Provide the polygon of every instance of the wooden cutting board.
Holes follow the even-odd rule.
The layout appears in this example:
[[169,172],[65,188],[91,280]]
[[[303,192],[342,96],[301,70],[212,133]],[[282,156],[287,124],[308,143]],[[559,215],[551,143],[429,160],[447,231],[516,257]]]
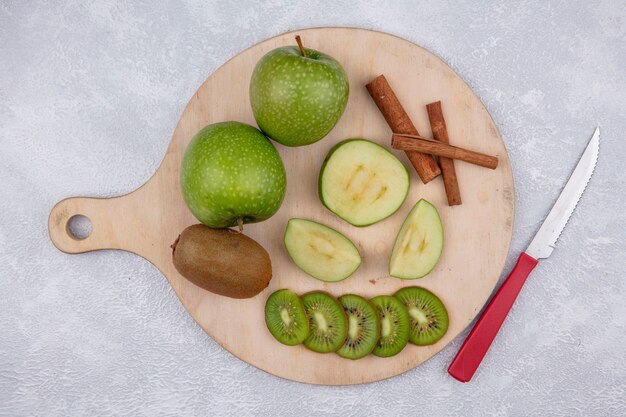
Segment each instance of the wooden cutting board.
[[[340,61],[349,75],[351,93],[348,106],[340,122],[326,138],[310,146],[290,148],[275,144],[285,164],[288,182],[285,200],[277,214],[265,222],[245,226],[245,233],[268,249],[273,264],[273,278],[268,288],[253,299],[237,300],[215,295],[197,287],[178,274],[172,264],[170,246],[184,228],[197,222],[185,205],[179,189],[179,165],[188,142],[201,128],[210,123],[233,120],[254,124],[248,94],[250,76],[257,61],[267,52],[277,47],[294,43],[294,32],[280,35],[245,50],[218,69],[201,85],[184,110],[162,163],[153,177],[136,191],[120,197],[105,199],[76,197],[63,200],[52,209],[49,219],[50,238],[58,249],[67,253],[79,253],[102,249],[118,249],[132,252],[150,261],[165,275],[182,303],[197,323],[223,347],[244,361],[277,376],[306,383],[335,385],[365,383],[390,377],[414,368],[441,350],[473,320],[492,292],[502,270],[511,240],[514,215],[514,185],[508,155],[496,125],[480,100],[456,73],[432,53],[401,38],[374,31],[346,28],[317,28],[298,31],[307,47],[324,51]],[[500,165],[493,171],[461,162],[455,163],[464,205],[448,207],[441,177],[422,185],[403,152],[392,150],[411,171],[411,188],[407,200],[396,214],[373,226],[357,228],[343,221],[324,208],[318,199],[317,182],[320,166],[329,149],[340,140],[356,137],[368,138],[388,147],[391,132],[364,86],[379,74],[385,75],[421,134],[431,135],[425,104],[441,99],[452,144],[498,156]],[[385,359],[371,356],[353,362],[333,354],[314,353],[301,346],[287,347],[273,339],[264,324],[264,303],[271,292],[281,288],[289,288],[301,294],[312,290],[324,290],[336,296],[351,292],[368,297],[393,293],[399,288],[412,285],[423,286],[438,294],[447,306],[450,317],[449,331],[437,344],[427,347],[408,346],[397,356]],[[323,283],[302,273],[288,257],[282,241],[287,219],[301,217],[319,221],[342,232],[358,245],[364,262],[353,276],[339,283]],[[445,245],[440,261],[432,273],[423,279],[410,281],[388,277],[387,266],[395,237],[409,210],[419,198],[426,198],[439,208],[445,231]],[[81,214],[92,221],[92,233],[83,240],[74,239],[67,226],[70,217]]]

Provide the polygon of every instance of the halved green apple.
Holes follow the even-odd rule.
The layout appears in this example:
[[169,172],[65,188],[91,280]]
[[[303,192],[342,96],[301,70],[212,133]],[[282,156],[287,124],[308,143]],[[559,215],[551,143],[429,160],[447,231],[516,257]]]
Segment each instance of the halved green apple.
[[342,280],[350,276],[361,265],[361,259],[358,249],[349,239],[339,232],[327,226],[313,221],[296,218],[291,218],[288,223],[284,237],[285,246],[291,258],[298,267],[311,276],[322,281],[333,282]]
[[322,166],[319,178],[319,195],[322,203],[331,211],[348,222],[356,226],[367,226],[382,220],[393,214],[403,204],[409,189],[409,175],[407,169],[395,156],[382,146],[365,139],[349,139],[339,143],[331,149]]
[[390,275],[401,279],[414,279],[423,277],[432,271],[439,259],[442,252],[444,236],[442,223],[436,207],[426,200],[421,199],[414,206],[405,220],[399,232],[394,245],[389,266]]

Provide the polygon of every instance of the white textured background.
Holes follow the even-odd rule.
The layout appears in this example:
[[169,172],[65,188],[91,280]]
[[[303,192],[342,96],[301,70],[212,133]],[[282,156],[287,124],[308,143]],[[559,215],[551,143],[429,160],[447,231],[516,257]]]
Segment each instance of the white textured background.
[[[626,5],[625,1],[495,2],[394,2],[393,7],[358,1],[292,2],[287,0],[222,2],[184,1],[0,1],[0,416],[124,415],[373,415],[626,416],[626,132]],[[162,159],[171,134],[187,100],[206,77],[229,58],[258,41],[294,28],[335,25],[356,26],[394,33],[430,49],[451,65],[474,89],[492,113],[511,155],[516,184],[517,217],[507,272],[541,223],[597,124],[602,126],[600,159],[594,177],[551,258],[541,263],[527,284],[473,382],[463,385],[446,375],[447,366],[462,342],[461,337],[421,367],[389,380],[361,386],[343,387],[308,386],[273,377],[231,356],[202,331],[186,313],[161,274],[149,262],[128,253],[108,251],[72,256],[57,251],[48,240],[46,227],[49,210],[61,198],[78,195],[113,196],[134,190],[151,176]]]

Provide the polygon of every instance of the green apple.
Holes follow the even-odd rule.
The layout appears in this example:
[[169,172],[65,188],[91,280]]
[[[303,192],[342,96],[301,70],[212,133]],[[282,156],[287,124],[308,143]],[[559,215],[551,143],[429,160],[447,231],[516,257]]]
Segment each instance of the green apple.
[[321,139],[329,133],[339,120],[345,109],[349,94],[349,85],[347,76],[340,63],[330,56],[315,50],[302,48],[294,45],[277,48],[264,55],[253,70],[249,92],[253,113],[259,127],[267,136],[286,146],[301,146],[313,143]]
[[224,122],[210,125],[201,130],[192,140],[187,148],[181,164],[180,173],[180,185],[185,202],[196,218],[209,227],[220,228],[262,221],[272,216],[279,208],[284,198],[286,187],[286,178],[284,166],[278,153],[270,141],[257,128],[238,122]]

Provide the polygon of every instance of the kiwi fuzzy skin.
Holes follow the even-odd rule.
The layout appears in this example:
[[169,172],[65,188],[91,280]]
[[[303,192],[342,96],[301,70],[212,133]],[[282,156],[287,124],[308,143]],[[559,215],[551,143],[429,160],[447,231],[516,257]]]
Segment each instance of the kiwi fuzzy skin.
[[250,298],[255,296],[268,286],[272,276],[271,260],[266,250],[254,240],[243,234],[230,229],[213,229],[201,224],[197,224],[188,227],[184,230],[172,245],[173,264],[180,274],[196,285],[213,293],[237,299]]

